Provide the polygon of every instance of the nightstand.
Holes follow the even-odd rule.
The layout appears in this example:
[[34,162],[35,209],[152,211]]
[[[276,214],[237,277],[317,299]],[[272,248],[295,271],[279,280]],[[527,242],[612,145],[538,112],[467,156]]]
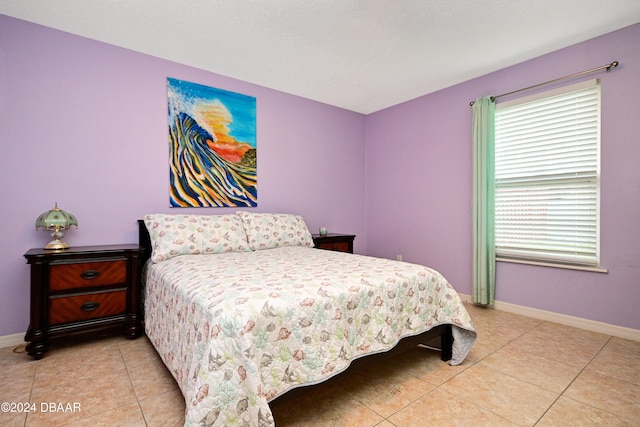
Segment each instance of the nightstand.
[[31,295],[30,324],[25,337],[27,353],[37,360],[50,348],[50,339],[81,332],[90,332],[110,327],[119,328],[128,338],[136,338],[143,333],[140,304],[140,278],[142,247],[136,244],[114,245],[75,247],[63,250],[31,249],[24,255],[31,267]]
[[344,252],[353,253],[353,242],[356,236],[352,235],[332,233],[326,235],[312,234],[315,248]]

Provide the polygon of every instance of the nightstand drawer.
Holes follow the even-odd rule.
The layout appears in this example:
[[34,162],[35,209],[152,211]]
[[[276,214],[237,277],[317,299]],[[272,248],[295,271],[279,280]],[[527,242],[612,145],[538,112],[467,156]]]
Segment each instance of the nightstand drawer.
[[314,247],[321,249],[353,253],[353,243],[356,236],[354,235],[339,234],[335,233],[329,233],[331,234],[323,235],[313,234],[312,236],[314,243]]
[[123,258],[122,260],[87,262],[51,265],[50,270],[50,280],[49,285],[51,291],[56,291],[97,286],[103,286],[126,283],[127,262]]
[[341,242],[323,242],[317,245],[317,248],[322,249],[338,251],[346,252],[350,252],[350,246],[349,242],[343,241]]
[[50,299],[50,315],[49,324],[54,325],[68,323],[122,314],[126,313],[126,290],[97,293],[65,297],[54,297]]

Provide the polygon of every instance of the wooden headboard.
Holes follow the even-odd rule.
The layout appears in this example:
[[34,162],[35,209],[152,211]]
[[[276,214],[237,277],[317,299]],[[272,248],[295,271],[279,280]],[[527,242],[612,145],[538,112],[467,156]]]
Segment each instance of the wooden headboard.
[[152,250],[151,242],[149,233],[143,220],[139,218],[138,222],[139,232],[139,245],[145,248],[144,254],[141,260],[141,265],[144,265],[151,256]]

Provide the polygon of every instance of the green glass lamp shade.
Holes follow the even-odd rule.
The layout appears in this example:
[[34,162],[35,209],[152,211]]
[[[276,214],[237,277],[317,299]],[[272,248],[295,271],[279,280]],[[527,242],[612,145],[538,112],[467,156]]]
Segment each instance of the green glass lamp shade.
[[36,221],[36,230],[40,228],[47,230],[53,231],[52,236],[53,240],[44,247],[46,249],[64,249],[69,248],[68,244],[60,240],[64,234],[62,231],[68,229],[73,225],[78,226],[78,222],[74,215],[60,209],[56,203],[54,209],[47,211],[39,216]]

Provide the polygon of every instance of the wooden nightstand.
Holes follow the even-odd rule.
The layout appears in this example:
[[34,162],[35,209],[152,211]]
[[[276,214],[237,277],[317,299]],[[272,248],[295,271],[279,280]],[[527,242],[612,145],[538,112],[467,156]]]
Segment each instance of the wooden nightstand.
[[78,332],[88,332],[109,327],[119,327],[128,338],[137,338],[143,331],[140,304],[140,282],[141,256],[145,249],[136,244],[118,245],[75,247],[64,250],[31,249],[24,255],[31,267],[31,301],[30,324],[25,337],[27,353],[39,360],[50,347],[50,339]]
[[351,235],[332,233],[326,235],[312,234],[315,248],[323,249],[353,253],[353,242],[356,236],[355,235]]

